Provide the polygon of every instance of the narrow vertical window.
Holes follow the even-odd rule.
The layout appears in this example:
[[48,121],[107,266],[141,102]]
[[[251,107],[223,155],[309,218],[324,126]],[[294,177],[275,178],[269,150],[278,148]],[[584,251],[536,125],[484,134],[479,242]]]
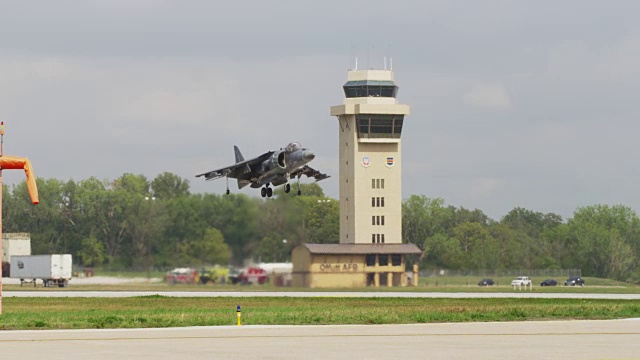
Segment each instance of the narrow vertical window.
[[380,216],[376,216],[376,225],[380,225]]
[[375,234],[372,234],[372,243],[376,244],[375,243]]
[[380,197],[377,197],[376,200],[376,206],[379,207],[380,207]]
[[381,243],[385,243],[385,236],[383,233],[381,236]]
[[372,225],[376,225],[376,221],[375,216],[372,216]]
[[382,197],[381,200],[381,205],[379,206],[384,207],[384,197]]
[[385,215],[381,216],[381,225],[384,226],[385,224],[385,216],[383,216]]
[[380,234],[376,234],[377,236],[377,243],[380,243]]
[[372,189],[376,189],[375,188],[376,179],[372,179]]
[[372,207],[375,207],[376,205],[376,201],[375,197],[372,197]]
[[383,189],[384,189],[384,179],[381,179],[380,182],[380,188]]
[[376,188],[379,189],[380,187],[380,179],[376,179]]

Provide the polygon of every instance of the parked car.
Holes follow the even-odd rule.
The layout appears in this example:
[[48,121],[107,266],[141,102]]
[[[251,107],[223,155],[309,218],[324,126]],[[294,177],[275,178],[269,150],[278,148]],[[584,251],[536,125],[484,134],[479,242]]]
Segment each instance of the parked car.
[[511,282],[511,286],[529,286],[531,285],[531,281],[529,277],[525,276],[519,276],[519,277]]
[[564,285],[567,286],[575,286],[577,285],[584,286],[585,280],[578,276],[571,276],[565,281]]
[[553,279],[547,279],[543,281],[542,281],[540,285],[541,286],[557,286],[557,281]]
[[482,279],[478,284],[478,286],[490,286],[494,285],[494,281],[493,280],[489,278],[484,278],[486,279]]

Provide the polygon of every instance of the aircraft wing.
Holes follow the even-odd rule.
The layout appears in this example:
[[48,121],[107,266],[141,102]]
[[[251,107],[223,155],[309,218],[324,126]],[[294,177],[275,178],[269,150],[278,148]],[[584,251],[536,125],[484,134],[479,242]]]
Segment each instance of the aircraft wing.
[[291,173],[290,176],[291,178],[298,177],[305,175],[308,177],[313,177],[316,181],[316,182],[327,178],[331,176],[325,174],[306,165],[304,165],[304,166]]
[[196,177],[204,176],[206,180],[212,180],[224,177],[236,178],[240,175],[244,174],[251,171],[255,165],[259,164],[266,160],[273,155],[274,151],[270,151],[259,156],[255,158],[239,162],[235,164],[222,168],[210,171],[200,174],[196,175]]

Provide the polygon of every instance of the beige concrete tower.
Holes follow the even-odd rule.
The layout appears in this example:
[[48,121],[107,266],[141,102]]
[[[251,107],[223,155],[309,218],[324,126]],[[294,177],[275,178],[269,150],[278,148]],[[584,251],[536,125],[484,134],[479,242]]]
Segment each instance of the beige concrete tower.
[[331,116],[338,116],[339,128],[340,243],[371,244],[402,244],[401,193],[401,134],[404,116],[409,114],[409,106],[398,103],[396,99],[398,88],[394,83],[393,72],[389,70],[354,70],[348,72],[348,81],[343,87],[345,95],[344,104],[331,107]]

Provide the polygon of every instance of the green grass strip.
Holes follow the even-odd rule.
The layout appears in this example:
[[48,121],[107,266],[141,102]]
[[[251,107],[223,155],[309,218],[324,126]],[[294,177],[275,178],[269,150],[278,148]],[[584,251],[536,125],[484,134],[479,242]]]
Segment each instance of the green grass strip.
[[453,322],[518,321],[541,320],[604,319],[631,318],[640,317],[640,302],[635,300],[529,299],[434,299],[388,298],[309,298],[267,297],[245,298],[182,298],[155,296],[126,298],[3,298],[3,313],[0,317],[0,330],[34,329],[79,329],[177,327],[236,325],[236,305],[242,305],[242,321],[244,325],[366,324],[397,324]]

